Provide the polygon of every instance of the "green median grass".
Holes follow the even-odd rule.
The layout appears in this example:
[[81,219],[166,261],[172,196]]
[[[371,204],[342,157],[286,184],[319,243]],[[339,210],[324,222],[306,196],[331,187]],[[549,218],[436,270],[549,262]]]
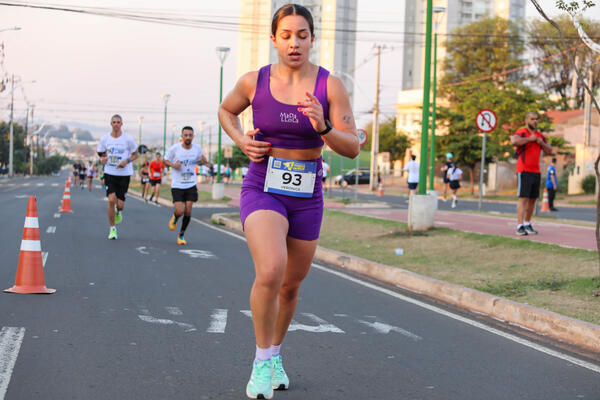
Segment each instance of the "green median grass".
[[[472,288],[600,325],[600,298],[593,293],[600,290],[600,275],[597,252],[567,248],[525,240],[469,233],[443,228],[436,228],[427,232],[408,232],[406,224],[367,217],[352,215],[337,211],[325,210],[319,245],[391,266],[408,270],[427,276]],[[405,253],[401,256],[395,255],[395,248],[402,248]]]

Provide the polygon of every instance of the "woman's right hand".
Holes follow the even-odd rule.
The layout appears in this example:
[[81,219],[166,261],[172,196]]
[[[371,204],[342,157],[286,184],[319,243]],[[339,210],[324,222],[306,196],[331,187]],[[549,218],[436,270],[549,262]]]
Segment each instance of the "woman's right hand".
[[243,136],[238,144],[243,153],[247,155],[251,161],[256,162],[262,162],[264,158],[269,152],[271,148],[271,144],[267,142],[258,141],[254,140],[254,136],[259,132],[259,129],[255,129],[246,132]]

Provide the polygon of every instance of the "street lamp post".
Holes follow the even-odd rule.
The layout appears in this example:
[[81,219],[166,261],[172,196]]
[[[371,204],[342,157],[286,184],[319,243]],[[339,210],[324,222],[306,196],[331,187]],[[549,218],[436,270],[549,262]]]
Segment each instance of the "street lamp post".
[[163,140],[163,158],[164,158],[166,151],[166,136],[167,116],[167,104],[170,97],[170,94],[162,94],[162,97],[164,101],[164,119]]
[[[224,188],[221,179],[221,132],[222,130],[220,122],[218,128],[218,138],[217,161],[217,183],[213,185],[213,199],[222,199],[224,194]],[[230,47],[217,47],[216,51],[220,64],[220,84],[219,101],[219,105],[222,101],[223,81],[223,66],[226,59],[230,50]]]
[[14,75],[12,75],[11,80],[11,99],[10,114],[9,137],[9,177],[14,177],[13,162],[14,144],[13,133],[14,127],[13,129],[14,107]]
[[200,145],[203,152],[205,151],[203,144],[203,135],[204,137],[203,130],[203,124],[204,124],[202,120],[199,120],[198,123],[200,138]]
[[428,149],[429,115],[430,101],[431,62],[432,16],[432,0],[427,0],[426,19],[425,53],[424,64],[424,80],[423,97],[422,120],[420,165],[418,192],[421,196],[426,194],[426,189],[428,168],[427,157]]
[[436,140],[435,134],[436,126],[436,106],[437,84],[437,41],[438,35],[437,31],[441,16],[446,10],[444,7],[433,7],[433,13],[435,14],[436,20],[434,26],[434,47],[433,80],[433,97],[432,112],[431,133],[430,156],[430,168],[431,172],[429,178],[429,186],[430,190],[434,190],[435,166]]
[[12,30],[16,31],[21,30],[21,28],[17,26],[13,27],[0,29],[0,32],[8,31]]

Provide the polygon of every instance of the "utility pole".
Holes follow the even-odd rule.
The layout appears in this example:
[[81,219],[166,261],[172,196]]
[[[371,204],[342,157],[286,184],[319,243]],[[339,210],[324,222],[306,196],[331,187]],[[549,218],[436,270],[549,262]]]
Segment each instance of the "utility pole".
[[[571,98],[569,102],[569,105],[571,109],[575,109],[577,102],[576,103],[577,90],[577,86],[578,78],[575,69],[573,69],[573,73],[571,85]],[[579,64],[579,57],[580,56],[576,55],[575,60],[575,65],[578,66]]]
[[428,149],[429,115],[430,104],[431,62],[432,23],[432,0],[427,0],[426,19],[425,53],[424,66],[423,104],[422,113],[421,149],[418,192],[421,195],[425,195],[426,191],[428,167],[427,159]]
[[14,129],[13,127],[14,123],[13,119],[14,115],[14,73],[11,79],[11,101],[10,114],[9,137],[9,177],[14,177],[13,160],[14,142],[13,133]]
[[24,142],[30,146],[30,169],[29,167],[30,172],[30,176],[33,175],[31,159],[32,154],[31,147],[31,142],[32,142],[31,138],[29,134],[29,104],[27,104],[26,111],[26,117],[24,127]]
[[30,138],[29,147],[30,145],[30,175],[33,175],[33,159],[34,151],[33,153],[34,141],[34,137],[33,133],[34,125],[34,111],[35,105],[31,105],[31,120],[32,130]]
[[[211,142],[212,130],[212,126],[209,125],[208,142],[208,151],[207,149],[208,155],[208,161],[211,162]],[[212,171],[211,172],[212,174]]]
[[380,62],[382,45],[375,45],[377,52],[376,81],[375,100],[373,108],[373,118],[372,129],[371,150],[370,177],[370,191],[375,191],[377,186],[376,178],[377,176],[377,156],[379,149],[379,127],[378,123],[379,107],[380,81]]

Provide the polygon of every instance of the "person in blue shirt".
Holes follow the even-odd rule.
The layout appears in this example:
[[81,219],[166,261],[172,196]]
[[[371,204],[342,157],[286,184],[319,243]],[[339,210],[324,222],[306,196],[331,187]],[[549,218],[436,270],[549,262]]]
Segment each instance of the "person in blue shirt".
[[557,172],[555,167],[557,159],[552,157],[552,164],[548,166],[546,178],[546,188],[548,192],[548,196],[550,211],[558,211],[554,206],[554,202],[556,191],[558,187],[557,180]]

